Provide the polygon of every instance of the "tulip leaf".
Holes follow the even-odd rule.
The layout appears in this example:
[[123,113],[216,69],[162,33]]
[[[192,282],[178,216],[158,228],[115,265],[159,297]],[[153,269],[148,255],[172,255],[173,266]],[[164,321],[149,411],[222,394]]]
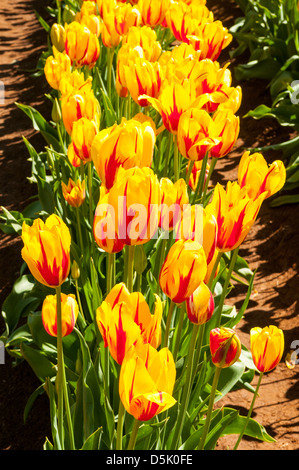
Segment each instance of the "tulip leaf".
[[99,450],[100,448],[101,437],[103,432],[103,430],[101,427],[99,428],[87,438],[81,450]]
[[26,105],[19,103],[15,103],[17,107],[21,110],[31,119],[33,126],[35,130],[40,132],[48,144],[53,147],[56,151],[60,151],[60,143],[58,137],[57,132],[36,109],[31,106]]
[[24,358],[28,363],[40,381],[44,382],[47,377],[54,377],[56,373],[55,370],[55,365],[48,359],[44,353],[32,345],[28,343],[22,343],[20,347],[21,347],[21,351]]

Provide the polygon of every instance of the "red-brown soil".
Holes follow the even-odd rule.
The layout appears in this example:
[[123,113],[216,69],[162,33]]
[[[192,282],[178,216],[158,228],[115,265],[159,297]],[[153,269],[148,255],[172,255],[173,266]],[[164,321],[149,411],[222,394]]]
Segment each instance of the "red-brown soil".
[[[253,415],[277,441],[273,444],[263,443],[252,439],[244,438],[238,449],[251,450],[299,450],[299,403],[298,364],[292,371],[285,366],[284,359],[293,341],[299,340],[298,283],[299,235],[297,224],[299,212],[298,205],[272,209],[266,201],[252,230],[240,250],[252,269],[257,269],[255,280],[255,289],[246,312],[237,329],[243,343],[249,348],[249,332],[251,327],[273,324],[283,329],[285,336],[285,353],[283,359],[276,369],[264,376],[254,410]],[[46,34],[35,17],[34,9],[45,15],[41,2],[37,0],[8,0],[0,6],[1,54],[1,66],[0,79],[5,83],[5,105],[1,107],[0,189],[1,205],[11,210],[22,210],[36,190],[25,179],[31,174],[27,151],[22,140],[22,135],[26,136],[38,151],[42,150],[44,143],[40,135],[33,131],[31,121],[13,104],[17,101],[36,107],[45,117],[49,118],[49,104],[44,97],[47,87],[43,78],[32,78],[31,74],[46,43]],[[23,422],[23,411],[29,396],[40,384],[26,362],[14,368],[11,360],[6,354],[5,365],[0,365],[0,450],[41,450],[46,436],[50,436],[48,400],[44,394],[38,398],[25,424]],[[219,181],[224,182],[236,179],[238,162],[243,152],[243,147],[255,147],[285,140],[289,134],[289,129],[283,129],[272,119],[257,121],[241,118],[241,133],[234,152],[220,161],[216,168],[213,182]],[[1,260],[0,281],[0,304],[4,301],[18,275],[22,261],[20,255],[21,241],[0,233],[0,252]],[[239,113],[241,117],[250,109],[261,103],[267,103],[269,99],[265,83],[261,81],[242,82],[243,102]],[[228,27],[241,13],[233,1],[208,0],[207,4]],[[253,394],[242,389],[226,396],[221,403],[239,409],[241,414],[247,415]],[[229,301],[239,307],[246,293],[238,284],[233,291]],[[237,436],[229,436],[221,439],[216,449],[222,450],[233,447]],[[282,157],[279,153],[267,152],[266,156],[269,161]],[[233,69],[234,60],[229,68]],[[0,318],[1,333],[3,328]]]

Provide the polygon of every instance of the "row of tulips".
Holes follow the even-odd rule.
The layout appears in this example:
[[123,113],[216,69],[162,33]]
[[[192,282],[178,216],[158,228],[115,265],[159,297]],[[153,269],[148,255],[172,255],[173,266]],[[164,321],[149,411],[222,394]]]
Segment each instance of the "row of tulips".
[[[234,387],[247,386],[253,393],[253,404],[258,392],[249,384],[257,371],[262,375],[276,367],[283,355],[284,341],[283,332],[274,326],[253,328],[250,333],[251,352],[241,344],[235,328],[244,314],[252,289],[254,276],[238,252],[259,213],[263,201],[281,189],[285,180],[285,168],[279,160],[269,166],[261,154],[245,152],[239,163],[238,180],[211,186],[212,175],[219,158],[227,157],[238,139],[240,123],[237,114],[241,101],[241,88],[232,86],[230,68],[217,62],[221,51],[230,44],[231,36],[202,0],[83,1],[68,0],[48,9],[57,18],[49,31],[51,43],[42,60],[45,77],[50,87],[48,98],[52,106],[52,119],[49,123],[33,108],[19,106],[30,116],[47,141],[46,150],[38,154],[25,139],[32,164],[32,180],[37,184],[39,209],[31,218],[5,212],[10,223],[13,217],[23,242],[22,257],[30,272],[30,284],[24,296],[29,323],[18,328],[9,316],[9,301],[4,307],[7,351],[19,358],[25,358],[36,372],[49,396],[53,439],[44,443],[47,449],[213,449],[223,434],[238,434],[237,448],[244,433],[263,440],[273,441],[261,425],[248,416],[242,417],[233,409],[216,407],[214,403]],[[224,304],[234,279],[248,285],[248,293],[239,312]]]

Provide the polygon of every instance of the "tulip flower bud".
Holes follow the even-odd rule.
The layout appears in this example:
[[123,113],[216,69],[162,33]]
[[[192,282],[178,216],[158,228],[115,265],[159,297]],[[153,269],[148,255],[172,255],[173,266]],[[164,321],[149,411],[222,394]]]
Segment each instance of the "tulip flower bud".
[[250,154],[250,152],[244,152],[239,163],[238,172],[238,181],[241,187],[246,186],[248,195],[253,199],[259,196],[260,194],[265,193],[265,199],[271,196],[280,190],[284,186],[286,178],[286,170],[282,161],[278,160],[274,161],[272,164],[268,165],[262,154],[258,153]]
[[253,361],[257,369],[262,373],[272,371],[278,364],[282,357],[284,349],[284,335],[281,329],[271,325],[271,326],[263,328],[255,327],[250,330],[250,344]]
[[60,105],[56,97],[55,98],[52,108],[52,112],[51,115],[53,122],[58,123],[61,121],[62,117],[62,115]]
[[148,26],[143,26],[135,27],[137,26],[132,26],[122,40],[122,46],[126,46],[130,49],[133,49],[139,46],[142,49],[144,58],[149,61],[153,62],[157,61],[161,54],[162,48],[160,43],[157,39],[157,35],[154,29]]
[[22,239],[24,246],[22,249],[22,256],[33,276],[42,284],[54,288],[59,286],[67,279],[70,269],[70,252],[71,238],[69,230],[65,223],[56,215],[52,213],[44,223],[41,219],[35,219],[32,226],[28,226],[24,221],[22,228]]
[[50,32],[50,36],[52,44],[59,52],[63,52],[65,49],[65,30],[63,26],[59,24],[55,23],[54,23],[51,28]]
[[97,35],[91,32],[85,25],[81,24],[76,21],[74,21],[66,26],[65,49],[71,60],[77,67],[81,67],[87,65],[91,68],[94,66],[98,59],[100,54],[100,46],[99,41]]
[[214,299],[212,293],[203,281],[198,287],[191,295],[186,301],[186,305],[187,315],[190,321],[195,324],[200,325],[208,322],[212,315],[214,310]]
[[[68,335],[72,332],[76,322],[78,315],[79,309],[76,300],[75,296],[71,294],[68,295],[61,293],[61,311],[62,333],[63,337]],[[48,295],[45,299],[42,306],[42,320],[44,327],[48,334],[55,337],[57,336],[57,299],[56,295]]]
[[207,267],[206,257],[202,245],[192,240],[178,240],[171,247],[160,271],[159,280],[162,291],[174,302],[178,304],[184,302],[195,290],[203,281],[206,275]]
[[233,148],[237,140],[239,134],[240,126],[238,117],[236,117],[231,109],[223,109],[218,109],[213,116],[215,138],[219,143],[212,147],[210,152],[210,156],[216,158],[220,158],[227,155]]
[[210,330],[210,345],[211,357],[213,364],[217,367],[222,368],[226,368],[232,365],[239,359],[241,352],[241,344],[239,339],[234,330],[227,328],[222,327]]
[[177,180],[174,184],[169,178],[161,178],[160,182],[161,190],[161,201],[160,220],[159,225],[163,230],[167,231],[171,231],[178,223],[181,219],[184,206],[188,204],[189,202],[187,187],[185,180],[181,179]]
[[80,278],[80,269],[76,261],[74,260],[72,264],[71,271],[71,275],[74,280],[76,280]]
[[52,88],[59,91],[61,80],[63,76],[71,71],[71,62],[69,56],[64,52],[59,52],[53,45],[53,55],[49,56],[46,60],[44,70],[45,76],[47,81]]
[[76,184],[70,177],[67,186],[64,182],[60,183],[62,184],[62,188],[63,196],[67,203],[68,203],[73,207],[80,207],[83,203],[85,200],[86,193],[85,192],[85,181],[81,182],[79,179]]
[[77,157],[84,162],[90,162],[92,159],[91,154],[91,150],[93,142],[95,138],[98,133],[98,126],[96,120],[91,120],[85,117],[81,117],[78,121],[74,121],[72,129],[71,136],[72,141],[68,149],[68,153],[72,152],[72,148]]

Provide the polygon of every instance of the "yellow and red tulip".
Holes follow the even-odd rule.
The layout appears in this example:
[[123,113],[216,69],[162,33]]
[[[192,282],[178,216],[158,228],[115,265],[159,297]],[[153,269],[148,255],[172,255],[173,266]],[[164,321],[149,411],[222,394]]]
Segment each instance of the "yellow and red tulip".
[[69,177],[68,184],[65,184],[62,180],[62,191],[64,199],[73,207],[79,207],[84,203],[86,194],[85,189],[85,181],[81,182],[79,179],[76,183],[70,178]]
[[209,321],[213,313],[214,309],[214,299],[212,294],[210,290],[203,281],[195,290],[191,295],[186,301],[186,307],[187,315],[191,323],[201,325]]
[[238,180],[240,187],[247,186],[247,191],[249,196],[254,199],[264,192],[265,194],[265,199],[271,196],[280,190],[284,186],[286,179],[286,170],[283,162],[279,160],[274,161],[273,163],[269,165],[261,153],[256,153],[250,154],[250,152],[244,152],[239,163],[238,172]]
[[141,12],[142,24],[147,26],[154,27],[161,24],[164,20],[167,9],[169,5],[169,0],[138,0],[138,8]]
[[139,26],[141,22],[141,14],[139,9],[128,3],[123,4],[119,3],[114,10],[115,18],[114,26],[117,33],[121,36],[126,35],[131,27],[135,26]]
[[201,54],[200,59],[210,59],[216,61],[220,55],[223,49],[227,47],[233,39],[231,34],[228,31],[223,25],[222,22],[217,20],[218,21],[207,21],[199,25],[196,29],[193,34],[187,36],[187,38],[196,50],[200,50]]
[[22,239],[24,246],[21,253],[24,260],[27,264],[30,271],[37,281],[44,285],[54,288],[59,286],[67,279],[70,269],[70,252],[71,238],[69,230],[65,223],[57,215],[52,214],[44,221],[40,219],[35,219],[31,227],[24,222],[22,228]]
[[[188,184],[194,193],[196,189],[197,188],[200,176],[203,161],[199,160],[194,162],[190,176],[190,178]],[[205,184],[208,175],[210,166],[208,162],[205,169],[205,173],[204,182]],[[186,172],[188,175],[189,166],[191,163],[191,161],[189,161],[187,166],[186,168]]]
[[[79,310],[77,302],[75,296],[72,294],[68,294],[61,293],[61,319],[62,337],[69,335],[73,331],[78,315]],[[48,295],[43,302],[41,314],[44,327],[48,334],[52,336],[57,337],[57,295]]]
[[220,183],[216,185],[211,203],[207,206],[207,210],[214,215],[217,221],[218,228],[217,243],[217,249],[221,252],[231,251],[241,245],[245,239],[255,221],[264,198],[264,193],[254,200],[249,197],[245,187],[241,188],[238,183],[229,181],[225,189]]
[[148,344],[138,345],[131,348],[126,355],[122,363],[119,382],[119,390],[120,398],[126,411],[139,421],[147,421],[151,419],[155,416],[175,405],[176,401],[172,396],[176,375],[174,360],[171,353],[166,347],[158,351]]
[[101,111],[99,103],[95,96],[91,87],[91,80],[86,80],[83,84],[76,88],[72,88],[69,92],[62,95],[61,102],[62,119],[66,130],[69,135],[71,135],[74,122],[77,121],[83,117],[88,119],[90,121],[94,121],[98,126],[100,119]]
[[92,144],[95,138],[98,133],[98,125],[95,120],[91,120],[85,117],[83,117],[73,123],[71,135],[71,142],[68,148],[68,152],[70,160],[72,155],[74,154],[81,160],[85,163],[87,162],[91,162],[92,158],[91,153]]
[[168,231],[172,230],[177,224],[179,220],[181,220],[182,213],[184,206],[189,203],[189,199],[188,195],[187,186],[184,179],[180,179],[173,183],[169,178],[164,177],[160,179],[161,193],[161,201],[160,220],[159,225],[163,230]]
[[226,327],[219,328],[215,328],[210,331],[210,338],[209,336],[210,346],[211,358],[214,365],[219,368],[225,368],[229,367],[235,363],[239,359],[241,352],[241,344],[239,339],[234,330]]
[[179,120],[177,135],[177,143],[180,153],[186,158],[190,160],[197,161],[203,160],[207,152],[215,146],[218,141],[213,138],[216,134],[214,130],[214,121],[206,111],[196,108],[190,108],[182,114]]
[[271,371],[277,366],[281,359],[284,351],[284,336],[283,331],[275,326],[271,325],[264,328],[257,327],[250,329],[250,344],[253,361],[257,369],[262,373]]
[[157,35],[154,29],[148,26],[132,26],[122,40],[122,47],[125,46],[133,49],[140,46],[143,52],[144,58],[149,61],[154,62],[159,58],[162,52],[162,48],[160,43],[157,39]]
[[149,105],[148,99],[142,96],[147,95],[153,98],[157,98],[161,88],[163,77],[161,68],[159,62],[151,62],[143,58],[136,57],[134,61],[130,60],[126,66],[124,66],[125,84],[133,100],[140,106],[145,107]]
[[148,120],[141,121],[133,118],[129,120],[123,118],[120,124],[116,124],[108,128],[101,130],[93,140],[91,148],[91,156],[97,172],[104,186],[110,191],[115,181],[119,167],[128,169],[136,166],[141,167],[151,167],[156,138],[153,128]]
[[96,210],[94,222],[94,236],[99,246],[107,252],[115,252],[120,251],[124,245],[136,245],[143,244],[150,240],[155,234],[158,228],[159,216],[159,210],[161,202],[161,194],[159,182],[157,177],[151,169],[146,167],[140,168],[136,167],[126,170],[120,166],[117,174],[115,182],[109,191],[106,192],[104,188],[101,188],[101,194]]
[[52,88],[56,90],[59,90],[62,77],[71,71],[71,61],[69,57],[66,53],[58,51],[54,45],[53,48],[53,55],[50,55],[46,60],[44,70],[45,76],[47,81]]
[[233,148],[237,140],[239,135],[240,127],[239,117],[235,116],[235,115],[231,109],[224,109],[218,108],[218,110],[214,113],[213,118],[216,139],[217,139],[219,143],[212,147],[210,151],[210,156],[216,158],[221,158],[227,155]]
[[155,310],[152,316],[148,305],[142,293],[139,292],[129,293],[124,283],[116,284],[97,310],[96,315],[97,324],[104,341],[105,347],[109,347],[109,351],[114,359],[118,364],[122,363],[129,348],[133,345],[139,343],[149,343],[152,347],[156,348],[160,345],[161,337],[162,304],[160,298],[156,296]]
[[94,66],[98,59],[100,54],[100,44],[97,35],[93,33],[89,30],[87,26],[76,21],[71,22],[73,23],[66,24],[65,30],[66,34],[65,39],[65,51],[69,56],[72,62],[76,67],[89,66],[90,68]]
[[207,265],[205,253],[203,247],[199,243],[192,240],[177,240],[172,246],[169,251],[161,269],[159,277],[160,286],[165,295],[167,295],[173,302],[178,304],[184,302],[195,290],[203,281],[206,275],[207,269]]

